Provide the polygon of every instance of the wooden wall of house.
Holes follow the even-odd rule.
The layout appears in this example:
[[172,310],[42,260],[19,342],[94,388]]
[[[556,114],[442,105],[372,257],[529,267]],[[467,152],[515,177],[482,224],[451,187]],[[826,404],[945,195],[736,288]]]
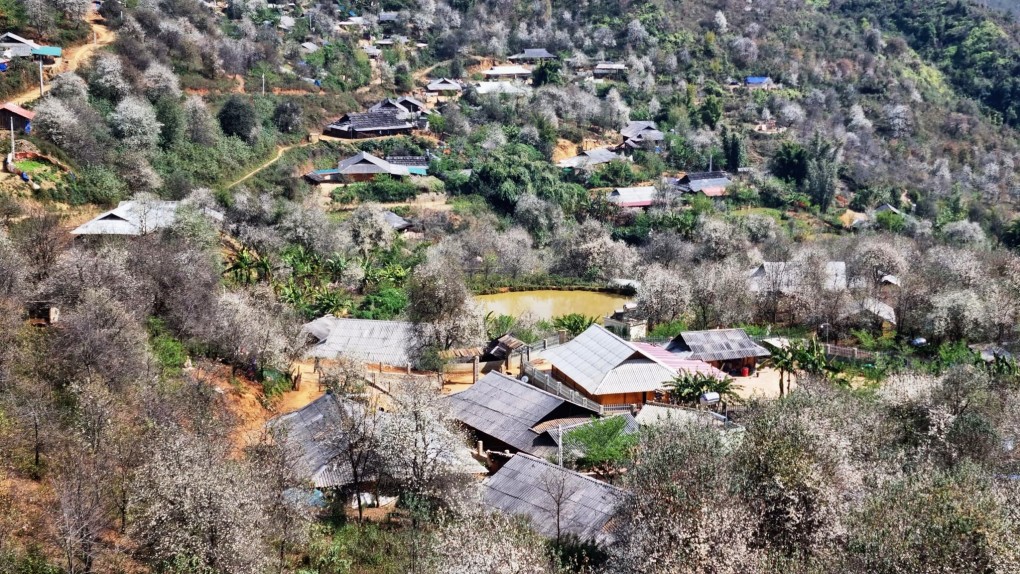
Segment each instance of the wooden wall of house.
[[30,121],[21,116],[4,109],[0,109],[0,131],[9,131],[12,117],[14,121],[14,129],[19,132],[23,132]]
[[560,382],[600,405],[644,404],[646,402],[654,399],[654,392],[643,392],[625,393],[601,395],[591,395],[567,376],[553,366],[551,376],[556,380]]

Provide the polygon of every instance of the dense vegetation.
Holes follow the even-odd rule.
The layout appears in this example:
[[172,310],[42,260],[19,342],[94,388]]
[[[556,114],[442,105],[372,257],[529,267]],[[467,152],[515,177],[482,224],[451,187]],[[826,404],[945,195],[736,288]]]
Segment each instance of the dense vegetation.
[[[197,0],[105,0],[99,13],[116,40],[74,69],[51,72],[47,97],[26,103],[37,115],[17,144],[36,187],[9,176],[0,183],[0,572],[314,573],[619,572],[1014,572],[1020,569],[1020,435],[1020,370],[1012,357],[1020,319],[1020,36],[1008,2],[839,0],[471,1],[460,0],[300,1],[283,11],[261,0],[230,0],[222,11]],[[539,288],[604,290],[634,295],[656,341],[686,330],[740,326],[756,337],[783,335],[795,341],[767,361],[784,382],[776,396],[744,400],[736,382],[680,375],[668,387],[671,400],[692,406],[706,390],[723,394],[737,429],[673,423],[625,435],[620,417],[570,431],[564,443],[564,464],[631,491],[632,503],[618,510],[619,544],[598,550],[564,537],[544,541],[519,520],[483,511],[474,488],[432,455],[467,444],[433,384],[453,350],[483,346],[508,332],[529,343],[557,333],[575,336],[602,318],[564,312],[554,317],[483,315],[472,295]],[[334,428],[346,456],[370,458],[382,491],[401,497],[389,516],[348,497],[364,485],[325,495],[325,509],[265,421],[285,407],[306,346],[300,324],[325,315],[411,322],[415,376],[400,376],[382,392],[378,374],[347,360],[318,371],[323,386],[354,403]],[[465,82],[463,97],[431,105],[430,128],[406,136],[347,141],[317,137],[329,122],[391,96],[420,92],[428,79],[446,76]],[[90,39],[90,1],[0,0],[0,26],[72,50]],[[125,199],[182,201],[172,225],[138,238],[71,239],[67,231]],[[303,176],[357,154],[429,157],[428,175],[316,186]],[[524,95],[484,94],[474,85],[491,62],[540,46],[560,58],[536,66]],[[664,138],[604,164],[566,169],[556,163],[583,150],[621,144],[620,129],[633,120],[654,121]],[[676,193],[662,178],[712,169],[734,179],[725,197]],[[0,95],[32,91],[35,67],[17,58],[0,78]],[[607,201],[608,190],[630,186],[656,187],[653,205],[631,210]],[[831,361],[821,340],[870,351],[868,361]],[[627,65],[616,78],[592,80],[590,66],[606,60]],[[747,279],[764,261],[790,264],[755,286]],[[389,427],[365,396],[386,394]],[[370,59],[367,37],[399,39]],[[770,76],[773,89],[748,89],[746,76]],[[41,325],[48,304],[62,310],[56,325]],[[396,232],[385,212],[407,219],[410,230]]]

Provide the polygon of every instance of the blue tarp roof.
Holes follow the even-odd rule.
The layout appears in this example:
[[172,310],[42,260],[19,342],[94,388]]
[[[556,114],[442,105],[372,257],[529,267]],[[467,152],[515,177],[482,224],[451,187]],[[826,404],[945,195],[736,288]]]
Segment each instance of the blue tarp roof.
[[427,167],[422,167],[408,166],[408,170],[411,174],[418,175],[427,175]]
[[331,168],[333,169],[328,169],[316,170],[311,173],[318,175],[322,175],[339,174],[340,170],[336,168]]
[[31,50],[31,55],[37,55],[49,57],[62,57],[62,48],[53,46],[42,46]]
[[766,76],[756,77],[757,76],[746,77],[746,83],[751,84],[761,84],[766,82],[770,80],[770,78]]

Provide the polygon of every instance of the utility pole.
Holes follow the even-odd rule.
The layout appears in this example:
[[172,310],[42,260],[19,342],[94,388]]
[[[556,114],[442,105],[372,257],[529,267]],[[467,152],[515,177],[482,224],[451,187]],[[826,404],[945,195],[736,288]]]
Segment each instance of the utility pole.
[[557,425],[558,433],[558,439],[557,462],[559,467],[563,467],[563,449],[562,444],[563,440],[562,431],[562,424]]
[[38,60],[39,68],[39,78],[40,98],[44,97],[44,87],[43,66],[43,62],[41,58]]
[[13,163],[15,159],[16,147],[15,142],[15,138],[14,123],[13,116],[10,120],[10,125],[11,147],[11,162]]
[[266,90],[266,86],[265,73],[263,73],[262,76],[262,96],[265,96]]

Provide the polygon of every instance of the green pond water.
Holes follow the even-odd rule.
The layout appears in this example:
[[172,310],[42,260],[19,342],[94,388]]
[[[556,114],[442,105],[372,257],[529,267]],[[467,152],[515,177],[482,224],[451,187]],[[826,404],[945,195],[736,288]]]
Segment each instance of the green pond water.
[[537,319],[548,319],[573,313],[602,318],[620,308],[633,298],[613,294],[589,291],[573,291],[539,290],[502,293],[476,296],[475,300],[484,313],[492,312],[497,315],[509,315],[517,317],[529,314]]

